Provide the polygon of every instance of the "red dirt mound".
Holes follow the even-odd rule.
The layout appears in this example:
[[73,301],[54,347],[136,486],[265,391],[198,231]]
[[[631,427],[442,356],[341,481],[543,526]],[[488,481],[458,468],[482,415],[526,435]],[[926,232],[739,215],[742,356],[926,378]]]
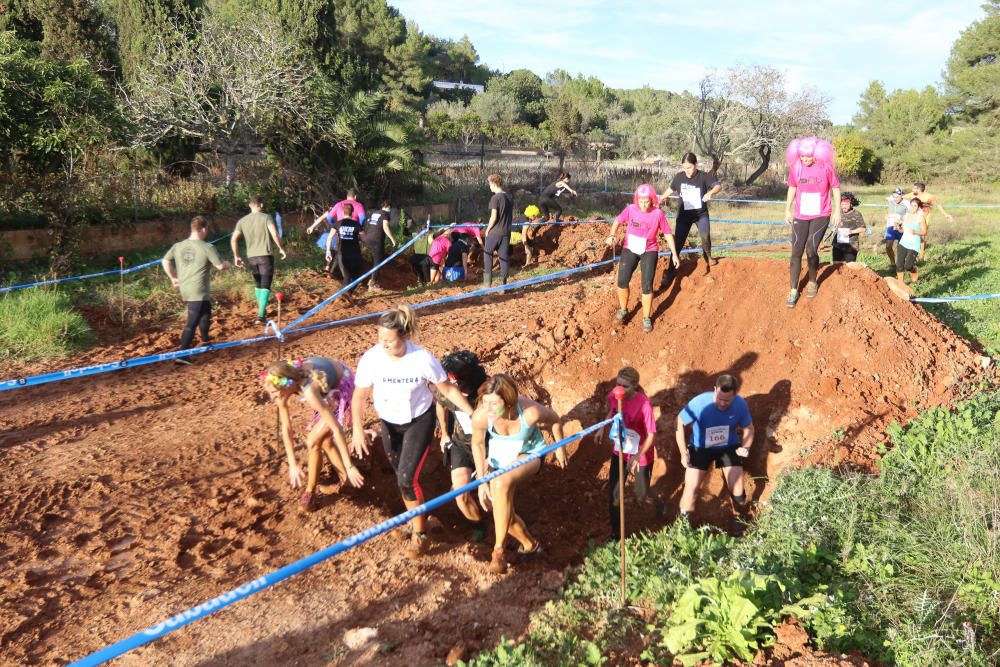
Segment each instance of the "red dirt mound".
[[[392,474],[366,461],[366,487],[323,497],[316,514],[302,515],[286,479],[273,408],[262,400],[255,375],[276,354],[271,344],[203,354],[190,369],[163,364],[0,394],[0,554],[7,565],[0,578],[0,663],[56,664],[80,657],[382,520],[402,509]],[[656,491],[669,500],[668,517],[675,514],[680,481],[671,427],[678,408],[725,370],[739,375],[759,431],[749,467],[758,501],[779,469],[804,459],[872,468],[885,424],[952,399],[976,373],[972,348],[923,310],[894,298],[874,273],[825,269],[818,296],[789,311],[784,305],[786,267],[783,262],[726,259],[707,275],[687,261],[670,291],[654,298],[655,332],[646,336],[635,319],[624,326],[612,324],[613,298],[607,274],[526,292],[454,304],[421,314],[421,343],[439,355],[463,346],[480,354],[492,372],[508,371],[523,381],[526,393],[549,401],[566,416],[569,433],[604,416],[604,397],[619,366],[635,365],[658,411],[660,468]],[[435,512],[431,520],[432,554],[417,563],[405,561],[393,536],[382,537],[123,658],[121,665],[440,664],[459,638],[473,651],[524,631],[530,611],[551,597],[592,540],[605,539],[607,454],[588,441],[571,447],[571,464],[565,472],[548,466],[518,497],[518,510],[546,547],[541,557],[500,577],[485,572],[491,544],[469,544],[467,528],[452,505]],[[371,323],[358,323],[290,339],[285,354],[323,354],[354,363],[375,338]],[[715,479],[700,501],[697,517],[727,525],[728,505],[716,499],[720,481]],[[440,456],[433,455],[422,478],[428,494],[438,495],[449,483]],[[251,306],[235,306],[220,341],[254,331],[241,323]],[[629,506],[630,529],[661,526],[649,510]],[[121,356],[111,345],[67,362],[67,366]],[[378,310],[396,299],[386,292],[364,302],[364,309]],[[299,313],[316,301],[302,293],[288,307]],[[133,340],[128,354],[152,351]],[[300,431],[310,415],[292,414]],[[357,312],[337,304],[328,315]]]

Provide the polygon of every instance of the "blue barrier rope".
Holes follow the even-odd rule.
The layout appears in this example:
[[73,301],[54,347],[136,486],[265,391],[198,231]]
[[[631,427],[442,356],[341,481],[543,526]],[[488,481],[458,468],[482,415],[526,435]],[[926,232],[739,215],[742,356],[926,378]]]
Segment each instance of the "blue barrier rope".
[[965,296],[945,297],[911,297],[910,301],[920,303],[946,303],[964,301],[996,299],[1000,299],[1000,292],[993,294],[989,294]]
[[352,289],[363,280],[371,275],[375,272],[415,243],[420,238],[429,233],[431,227],[428,225],[405,244],[401,246],[394,252],[378,264],[373,267],[350,283],[344,286],[332,295],[318,304],[286,326],[283,332],[286,333],[295,329],[298,324],[314,315],[324,308],[330,303]]
[[542,457],[611,423],[617,423],[621,418],[618,414],[611,418],[593,425],[574,435],[570,436],[516,461],[483,477],[428,501],[417,507],[395,516],[328,547],[189,609],[101,650],[72,663],[69,667],[95,667],[138,647],[151,642],[171,632],[304,571],[332,557],[343,553],[372,539],[401,526],[418,516],[426,513],[502,475]]
[[[151,267],[160,264],[162,260],[158,259],[149,262],[125,269],[117,269],[83,275],[74,276],[12,286],[0,287],[0,293],[8,292],[21,289],[43,286],[66,282],[82,280],[111,275],[124,275]],[[230,237],[232,232],[210,242],[214,244]]]

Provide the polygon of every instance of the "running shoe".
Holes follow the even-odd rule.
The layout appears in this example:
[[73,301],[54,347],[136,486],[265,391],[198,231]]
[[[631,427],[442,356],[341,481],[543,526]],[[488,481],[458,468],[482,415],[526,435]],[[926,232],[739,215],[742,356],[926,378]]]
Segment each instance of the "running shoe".
[[615,321],[619,322],[623,322],[627,315],[627,309],[618,309],[615,316]]
[[653,326],[651,318],[645,316],[642,321],[643,330],[645,333],[649,333],[653,331]]
[[795,289],[791,289],[786,299],[786,305],[790,308],[794,308],[799,298],[799,291]]
[[485,526],[478,525],[473,528],[471,537],[471,541],[476,542],[480,542],[484,541],[486,537],[486,533]]
[[492,573],[497,574],[502,574],[507,572],[508,566],[504,550],[501,548],[493,550],[490,563],[487,569]]
[[818,291],[818,283],[814,282],[808,282],[806,288],[805,295],[807,299],[811,299],[815,297]]
[[411,560],[417,560],[427,553],[429,545],[429,539],[426,533],[414,533],[404,551],[405,556]]
[[308,512],[313,512],[316,508],[316,501],[315,494],[307,491],[302,494],[300,498],[300,505],[303,511]]
[[189,357],[178,357],[174,359],[174,363],[178,365],[189,366],[193,365],[193,360]]

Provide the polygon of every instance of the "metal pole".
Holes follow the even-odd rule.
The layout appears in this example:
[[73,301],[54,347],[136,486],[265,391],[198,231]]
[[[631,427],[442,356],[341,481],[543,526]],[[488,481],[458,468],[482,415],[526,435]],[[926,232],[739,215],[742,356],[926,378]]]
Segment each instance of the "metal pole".
[[620,592],[622,607],[626,605],[626,567],[625,532],[624,483],[625,479],[624,468],[624,456],[625,432],[622,414],[622,403],[625,393],[624,387],[616,386],[613,391],[613,395],[617,402],[618,422],[611,427],[618,429],[618,472],[619,476],[618,489],[619,493],[620,547],[621,579],[621,587]]

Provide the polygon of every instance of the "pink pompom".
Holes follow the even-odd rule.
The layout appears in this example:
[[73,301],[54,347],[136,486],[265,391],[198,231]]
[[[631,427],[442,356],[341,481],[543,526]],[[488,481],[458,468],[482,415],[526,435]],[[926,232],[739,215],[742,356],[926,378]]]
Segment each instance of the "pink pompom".
[[799,144],[799,157],[815,157],[815,151],[818,141],[816,137],[812,136],[800,139]]
[[823,140],[818,141],[814,152],[814,156],[817,161],[828,165],[832,167],[835,161],[835,150],[829,141]]
[[787,167],[791,168],[795,164],[799,162],[799,147],[800,139],[794,138],[787,146],[785,154]]

